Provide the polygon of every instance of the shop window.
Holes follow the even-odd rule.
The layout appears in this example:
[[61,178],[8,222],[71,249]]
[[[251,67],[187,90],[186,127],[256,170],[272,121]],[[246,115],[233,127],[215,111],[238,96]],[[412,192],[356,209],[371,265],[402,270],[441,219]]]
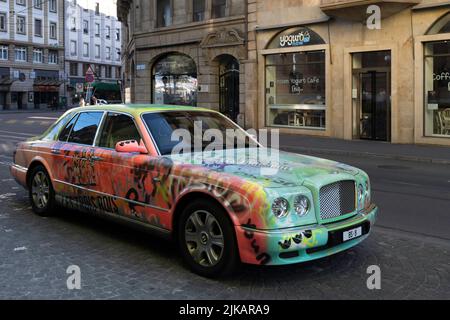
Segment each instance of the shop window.
[[325,87],[325,50],[318,51],[305,51],[294,53],[287,53],[271,55],[266,56],[266,86],[267,126],[295,127],[303,127],[325,129],[326,124],[325,119],[326,110]]
[[195,62],[189,57],[181,54],[170,54],[165,56],[156,62],[153,68],[153,102],[159,104],[197,106],[197,89],[198,85],[197,78],[197,71]]
[[425,79],[425,108],[424,112],[425,118],[425,136],[433,136],[450,137],[450,41],[441,41],[437,42],[425,43]]

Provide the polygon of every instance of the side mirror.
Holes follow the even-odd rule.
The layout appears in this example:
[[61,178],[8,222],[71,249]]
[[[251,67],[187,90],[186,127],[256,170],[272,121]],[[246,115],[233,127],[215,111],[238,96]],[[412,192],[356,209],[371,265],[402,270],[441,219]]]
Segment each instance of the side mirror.
[[126,141],[121,141],[117,143],[115,148],[116,152],[123,153],[133,153],[148,154],[148,151],[142,141],[139,143],[135,140],[130,140]]

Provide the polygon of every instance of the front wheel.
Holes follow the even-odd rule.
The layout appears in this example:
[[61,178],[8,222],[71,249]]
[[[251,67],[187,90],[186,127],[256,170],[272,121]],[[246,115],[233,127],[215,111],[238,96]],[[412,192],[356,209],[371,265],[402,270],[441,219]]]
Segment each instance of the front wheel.
[[55,203],[54,196],[54,192],[50,178],[46,170],[43,166],[39,165],[33,169],[30,175],[29,190],[29,196],[32,206],[33,211],[37,214],[41,216],[49,216],[53,215],[54,211]]
[[200,275],[213,278],[230,274],[234,271],[239,261],[234,229],[230,221],[227,217],[224,209],[215,203],[199,199],[193,202],[186,207],[181,214],[178,232],[178,240],[181,253],[185,261],[194,272]]

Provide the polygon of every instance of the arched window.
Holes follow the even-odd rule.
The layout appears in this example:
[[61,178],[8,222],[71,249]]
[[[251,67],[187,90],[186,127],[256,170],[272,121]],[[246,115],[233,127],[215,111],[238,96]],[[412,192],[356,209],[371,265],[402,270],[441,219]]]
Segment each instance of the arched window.
[[153,67],[152,73],[153,75],[153,103],[158,104],[196,106],[197,104],[197,90],[198,86],[197,75],[197,68],[195,62],[189,57],[185,55],[177,53],[168,54],[157,60]]
[[448,13],[435,22],[427,32],[428,35],[444,33],[450,33],[450,13]]
[[[265,55],[265,70],[266,120],[268,126],[303,128],[309,128],[325,130],[326,126],[326,82],[325,72],[326,68],[326,56],[325,47],[318,47],[326,42],[316,33],[308,28],[302,27],[282,31],[274,37],[267,47],[273,51],[279,50],[279,53]],[[314,49],[308,49],[313,45]]]

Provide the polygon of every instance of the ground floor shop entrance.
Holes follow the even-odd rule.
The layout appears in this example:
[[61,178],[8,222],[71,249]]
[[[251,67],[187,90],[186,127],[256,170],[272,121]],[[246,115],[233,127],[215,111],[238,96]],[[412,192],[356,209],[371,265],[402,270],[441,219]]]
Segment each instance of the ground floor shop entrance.
[[390,51],[378,51],[374,52],[355,53],[353,57],[353,92],[352,92],[354,103],[354,137],[361,139],[387,141],[391,141],[391,90]]

